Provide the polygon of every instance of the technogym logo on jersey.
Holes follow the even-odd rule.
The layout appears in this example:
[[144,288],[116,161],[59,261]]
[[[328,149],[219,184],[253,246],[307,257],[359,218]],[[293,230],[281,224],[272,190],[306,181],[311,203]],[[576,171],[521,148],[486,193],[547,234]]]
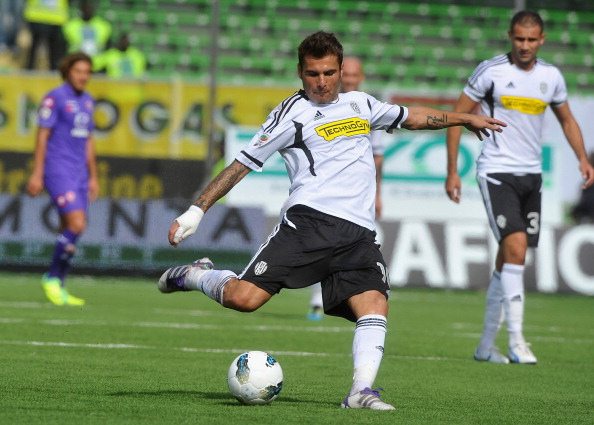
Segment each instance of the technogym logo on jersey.
[[370,126],[369,121],[358,118],[350,118],[348,119],[336,121],[324,124],[315,128],[316,133],[326,141],[331,141],[338,137],[343,136],[347,137],[357,135],[370,133]]
[[517,111],[523,113],[533,115],[539,115],[545,112],[546,108],[548,104],[539,99],[522,97],[512,96],[502,96],[501,101],[504,108]]

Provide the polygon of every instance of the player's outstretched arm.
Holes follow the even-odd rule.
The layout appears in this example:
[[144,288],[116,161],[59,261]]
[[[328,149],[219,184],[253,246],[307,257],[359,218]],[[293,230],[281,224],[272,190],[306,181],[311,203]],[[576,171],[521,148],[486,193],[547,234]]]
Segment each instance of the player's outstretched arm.
[[[460,202],[462,194],[461,191],[462,187],[461,180],[458,173],[458,167],[457,163],[458,159],[460,141],[462,130],[458,125],[447,129],[446,143],[447,149],[447,175],[445,183],[445,190],[450,200],[456,203]],[[470,113],[474,111],[478,103],[473,100],[462,92],[454,107],[454,112]]]
[[198,198],[190,208],[180,216],[174,220],[170,227],[168,237],[170,245],[176,246],[183,240],[195,232],[205,212],[217,201],[224,196],[252,170],[235,159],[231,164],[221,171],[207,186]]
[[433,130],[446,128],[456,126],[463,126],[477,135],[478,139],[483,141],[483,136],[490,136],[489,130],[494,131],[501,132],[506,125],[505,123],[494,118],[467,113],[444,111],[426,107],[412,106],[408,108],[409,113],[407,118],[401,127],[411,130]]

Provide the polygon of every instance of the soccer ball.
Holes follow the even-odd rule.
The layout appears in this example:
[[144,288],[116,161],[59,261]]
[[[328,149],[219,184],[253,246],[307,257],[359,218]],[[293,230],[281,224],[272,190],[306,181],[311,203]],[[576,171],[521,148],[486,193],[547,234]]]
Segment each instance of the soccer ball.
[[282,388],[283,382],[283,374],[281,366],[273,356],[267,353],[260,351],[249,351],[239,355],[231,364],[228,371],[228,386],[231,394],[241,402],[245,404],[266,404],[271,402],[277,398]]

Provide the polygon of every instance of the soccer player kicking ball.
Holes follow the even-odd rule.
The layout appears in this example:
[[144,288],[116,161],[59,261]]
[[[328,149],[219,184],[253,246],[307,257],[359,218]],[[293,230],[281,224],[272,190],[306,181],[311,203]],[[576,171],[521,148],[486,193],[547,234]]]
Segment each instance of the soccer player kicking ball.
[[[491,228],[499,244],[495,267],[488,287],[483,332],[474,356],[476,360],[497,363],[537,364],[537,359],[523,336],[524,301],[525,297],[523,275],[527,247],[537,247],[541,218],[541,195],[542,179],[541,138],[545,109],[550,104],[579,162],[579,169],[584,180],[583,189],[591,186],[594,181],[594,170],[588,161],[580,129],[569,107],[564,79],[557,68],[537,58],[537,52],[544,42],[543,21],[537,13],[522,10],[512,18],[509,33],[512,51],[482,62],[473,73],[458,100],[454,110],[460,112],[470,112],[479,104],[484,115],[496,117],[508,123],[509,127],[501,134],[486,140],[477,162],[477,178]],[[447,135],[448,157],[446,191],[451,201],[461,202],[461,183],[457,170],[457,159],[461,131],[451,128]],[[509,349],[506,357],[496,348],[495,341],[502,317],[502,308],[509,336]]]
[[38,124],[33,171],[27,183],[27,191],[30,196],[38,196],[45,186],[60,217],[60,229],[49,270],[42,278],[42,286],[47,297],[54,305],[83,305],[86,301],[70,294],[65,287],[65,282],[76,248],[76,242],[85,229],[88,205],[98,195],[98,186],[94,145],[92,137],[94,100],[85,90],[91,77],[92,63],[90,57],[83,53],[74,53],[61,60],[60,71],[65,83],[48,93],[44,98],[38,113]]
[[290,194],[282,209],[280,222],[240,275],[228,270],[215,270],[211,261],[205,258],[188,265],[170,268],[159,278],[158,287],[164,293],[195,290],[200,291],[225,307],[244,312],[255,311],[283,289],[302,288],[321,281],[325,311],[356,323],[353,343],[354,377],[352,386],[341,407],[391,410],[395,408],[381,399],[378,390],[372,389],[382,359],[387,322],[389,289],[385,262],[375,240],[374,223],[375,169],[370,141],[371,130],[418,129],[438,129],[461,124],[475,133],[481,139],[492,131],[502,131],[503,121],[466,113],[453,113],[422,107],[406,107],[384,103],[363,92],[340,93],[343,48],[333,34],[321,31],[306,37],[298,47],[298,74],[304,87],[276,107],[250,142],[223,171],[210,182],[192,206],[173,222],[169,230],[169,242],[174,246],[195,232],[205,212],[252,170],[260,171],[265,161],[277,151],[283,156],[290,174]]

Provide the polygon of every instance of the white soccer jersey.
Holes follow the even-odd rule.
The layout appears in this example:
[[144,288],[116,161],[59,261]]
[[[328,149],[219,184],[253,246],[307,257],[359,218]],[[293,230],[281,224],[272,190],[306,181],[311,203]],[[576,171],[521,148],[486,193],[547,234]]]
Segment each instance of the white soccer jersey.
[[302,90],[286,99],[272,111],[265,122],[246,148],[237,155],[236,159],[253,170],[260,171],[265,161],[278,150],[284,160],[290,180],[289,196],[280,212],[284,214],[292,205],[303,204],[327,214],[347,220],[370,229],[374,231],[375,168],[370,141],[370,130],[391,130],[399,127],[408,117],[408,108],[382,102],[363,92],[340,93],[337,100],[330,104],[314,104]]
[[480,103],[483,114],[506,122],[508,126],[504,128],[502,133],[493,133],[491,137],[486,138],[480,155],[477,160],[477,173],[482,175],[495,172],[540,173],[542,169],[541,147],[541,136],[545,111],[548,105],[557,106],[567,101],[567,92],[564,79],[558,68],[539,59],[530,71],[524,71],[512,63],[511,54],[502,54],[481,63],[468,80],[464,93],[474,100]]

